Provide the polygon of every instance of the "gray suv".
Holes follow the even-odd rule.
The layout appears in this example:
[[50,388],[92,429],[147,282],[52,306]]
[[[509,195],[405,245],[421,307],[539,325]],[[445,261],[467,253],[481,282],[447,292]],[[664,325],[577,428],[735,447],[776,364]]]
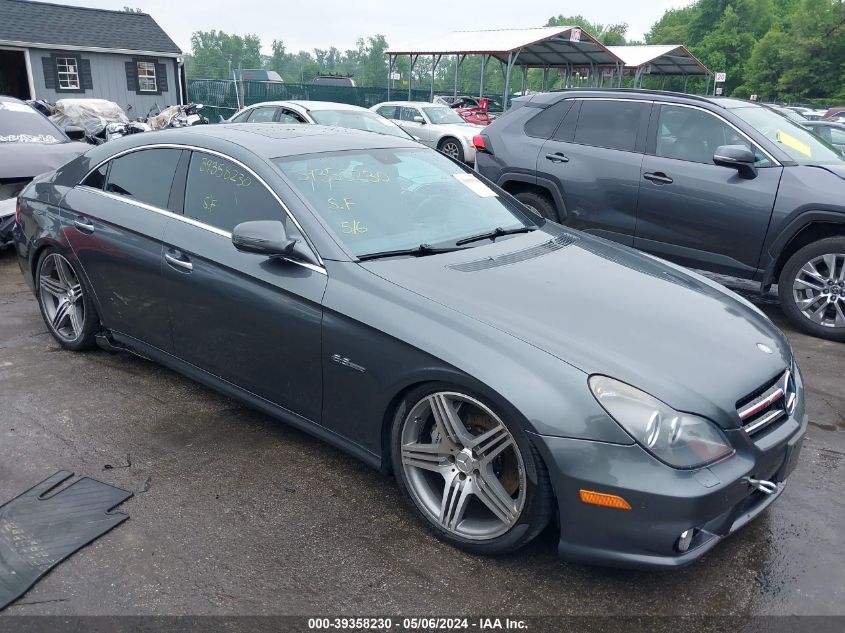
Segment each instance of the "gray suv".
[[475,138],[477,170],[544,217],[651,253],[686,266],[759,281],[763,292],[777,282],[780,301],[787,316],[806,333],[845,342],[845,157],[831,145],[775,112],[750,102],[653,91],[607,90],[571,90],[537,95],[515,100],[513,107]]

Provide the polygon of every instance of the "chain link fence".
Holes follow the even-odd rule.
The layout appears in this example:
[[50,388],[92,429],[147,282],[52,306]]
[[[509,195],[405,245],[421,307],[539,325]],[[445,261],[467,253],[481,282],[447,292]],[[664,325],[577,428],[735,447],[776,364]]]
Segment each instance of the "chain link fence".
[[[316,100],[350,104],[368,108],[378,103],[388,100],[388,89],[381,87],[362,87],[315,85],[294,83],[198,79],[188,79],[188,101],[203,104],[204,108],[203,112],[211,122],[218,122],[220,117],[227,118],[231,116],[237,111],[239,98],[242,106],[268,101],[287,100]],[[412,89],[411,100],[429,101],[430,89]],[[390,98],[403,100],[408,98],[408,88],[397,87],[390,90]]]

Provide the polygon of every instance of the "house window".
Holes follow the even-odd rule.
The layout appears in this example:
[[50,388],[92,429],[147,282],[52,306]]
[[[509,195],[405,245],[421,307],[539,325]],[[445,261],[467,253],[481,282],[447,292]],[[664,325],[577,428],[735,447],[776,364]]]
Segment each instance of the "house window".
[[79,71],[76,58],[72,57],[56,57],[56,70],[58,82],[58,86],[60,90],[76,90],[80,89],[80,84]]
[[157,92],[156,70],[154,62],[139,61],[137,62],[138,78],[138,88],[140,92]]

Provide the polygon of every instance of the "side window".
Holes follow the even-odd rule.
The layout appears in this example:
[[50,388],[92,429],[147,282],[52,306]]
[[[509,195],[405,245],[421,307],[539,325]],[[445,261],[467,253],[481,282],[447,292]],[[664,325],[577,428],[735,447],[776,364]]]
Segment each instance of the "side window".
[[245,122],[252,113],[252,110],[247,110],[238,114],[232,118],[231,122]]
[[411,107],[404,106],[400,108],[400,120],[404,121],[413,122],[415,117],[419,117],[422,116],[418,109]]
[[587,99],[582,101],[574,138],[574,142],[586,145],[628,151],[635,151],[638,133],[650,109],[650,104],[625,100],[614,101],[606,100],[591,100]]
[[277,108],[271,107],[260,107],[252,110],[252,111],[247,122],[273,122]]
[[830,135],[830,142],[839,145],[845,144],[845,131],[837,128],[828,127]]
[[546,139],[550,138],[555,131],[560,122],[572,106],[574,100],[570,99],[566,99],[541,110],[526,123],[524,129],[525,133],[529,136]]
[[184,211],[185,216],[229,232],[240,222],[259,220],[284,220],[284,212],[278,203],[262,184],[235,163],[217,156],[200,152],[193,152],[188,171],[185,194]]
[[389,119],[395,119],[397,118],[396,114],[397,106],[385,106],[378,109],[377,112],[382,116]]
[[712,164],[715,151],[721,145],[743,145],[754,151],[757,158],[756,166],[766,166],[771,163],[760,150],[752,145],[747,139],[724,121],[712,114],[699,109],[669,105],[662,105],[659,113],[655,154],[662,157],[706,164]]
[[300,123],[305,123],[306,121],[298,114],[289,110],[283,109],[282,110],[279,121],[283,123],[293,124]]
[[150,149],[133,152],[111,161],[105,191],[123,196],[162,209],[166,209],[175,172],[182,150],[172,149]]
[[105,185],[108,168],[108,163],[105,163],[92,172],[81,184],[95,189],[102,190]]

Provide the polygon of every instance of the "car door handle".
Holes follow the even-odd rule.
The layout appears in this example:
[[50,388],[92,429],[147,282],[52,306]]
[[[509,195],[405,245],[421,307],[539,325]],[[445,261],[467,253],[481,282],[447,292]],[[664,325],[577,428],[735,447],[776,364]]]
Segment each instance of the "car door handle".
[[673,183],[673,179],[662,172],[650,172],[643,174],[643,178],[656,183],[669,184]]
[[183,271],[190,272],[193,270],[193,265],[190,260],[181,253],[180,252],[171,250],[164,253],[164,257],[168,264],[175,268]]
[[569,158],[562,153],[559,152],[555,153],[546,155],[545,158],[550,161],[560,163],[564,163],[569,162]]
[[81,232],[85,234],[92,234],[95,230],[94,225],[86,220],[82,219],[77,219],[73,221],[74,227]]

